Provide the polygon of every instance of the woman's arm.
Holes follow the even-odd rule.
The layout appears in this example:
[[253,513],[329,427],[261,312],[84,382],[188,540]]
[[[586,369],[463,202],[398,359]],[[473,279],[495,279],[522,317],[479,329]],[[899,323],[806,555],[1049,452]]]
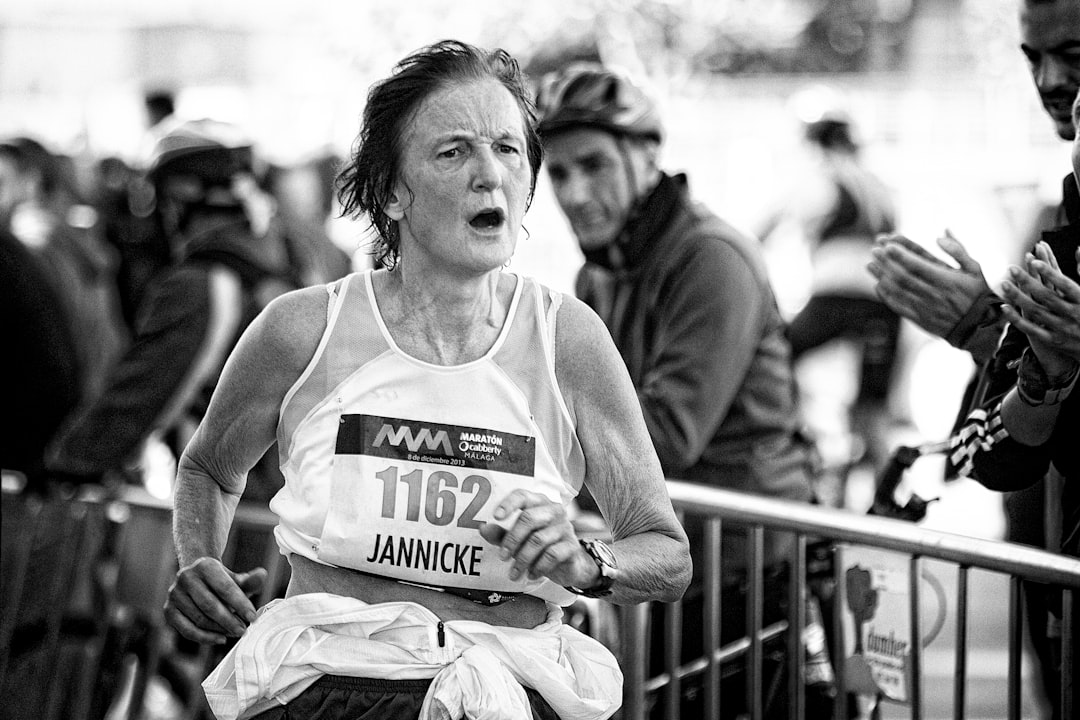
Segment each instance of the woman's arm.
[[667,491],[661,467],[648,432],[637,396],[624,364],[602,321],[585,304],[566,296],[558,312],[555,355],[557,379],[575,420],[586,461],[586,482],[612,532],[619,570],[611,601],[628,604],[651,600],[671,601],[681,596],[690,580],[691,564],[687,538],[675,515]]
[[174,501],[173,534],[180,568],[165,607],[166,618],[182,635],[200,642],[223,642],[228,635],[239,635],[254,617],[254,609],[244,593],[258,589],[264,574],[261,570],[239,575],[224,567],[220,560],[235,510],[245,486],[248,472],[274,441],[280,403],[312,357],[325,327],[327,295],[323,286],[292,292],[273,301],[245,332],[227,361],[205,417],[179,461]]

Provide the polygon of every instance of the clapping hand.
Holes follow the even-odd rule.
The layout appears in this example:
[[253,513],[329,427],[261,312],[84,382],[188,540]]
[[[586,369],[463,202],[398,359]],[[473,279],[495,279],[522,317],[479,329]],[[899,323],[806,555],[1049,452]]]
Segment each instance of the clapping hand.
[[[1080,285],[1064,274],[1046,242],[1039,242],[1032,253],[1027,254],[1022,265],[1009,267],[1010,279],[1003,284],[1003,293],[1008,303],[1003,309],[1006,319],[1025,334],[1045,371],[1051,376],[1064,374],[1080,360]],[[1075,254],[1080,265],[1080,248]]]
[[946,337],[979,298],[990,290],[979,263],[969,255],[963,245],[946,230],[945,235],[937,240],[938,246],[957,262],[956,268],[934,256],[916,243],[900,234],[885,234],[878,237],[872,251],[873,259],[866,268],[877,280],[876,291],[883,302],[896,313],[911,320],[927,331],[939,337]]

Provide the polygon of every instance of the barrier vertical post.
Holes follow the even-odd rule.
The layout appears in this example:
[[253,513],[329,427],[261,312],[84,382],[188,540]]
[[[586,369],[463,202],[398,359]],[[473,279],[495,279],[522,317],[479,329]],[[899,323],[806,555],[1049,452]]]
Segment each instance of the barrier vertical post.
[[752,525],[749,532],[748,557],[749,592],[746,604],[746,631],[750,640],[748,657],[745,664],[747,675],[746,682],[751,720],[760,720],[763,716],[763,692],[762,669],[763,644],[760,635],[764,624],[763,602],[764,594],[763,574],[764,556],[764,531],[762,525]]
[[920,556],[914,554],[910,560],[910,571],[909,575],[910,591],[910,623],[911,627],[909,669],[911,680],[909,700],[911,708],[911,720],[922,720],[922,695],[921,688],[922,666],[922,637],[920,617],[920,586],[922,565]]
[[789,709],[790,717],[802,720],[805,716],[805,690],[804,686],[805,658],[803,647],[803,632],[806,625],[806,603],[807,599],[806,576],[806,536],[796,532],[794,555],[788,586],[789,608],[789,631],[787,640],[788,664]]
[[709,517],[705,525],[705,566],[703,575],[704,583],[704,638],[703,647],[707,665],[705,671],[705,713],[707,718],[718,718],[721,700],[720,679],[720,668],[717,658],[720,640],[721,586],[721,520]]
[[954,673],[954,720],[964,720],[966,710],[967,626],[968,584],[968,565],[959,565],[958,570],[956,634],[955,638],[956,650]]
[[1022,625],[1023,602],[1021,578],[1011,575],[1010,581],[1009,623],[1008,636],[1008,687],[1007,710],[1009,720],[1020,720],[1021,714],[1021,659],[1023,632]]

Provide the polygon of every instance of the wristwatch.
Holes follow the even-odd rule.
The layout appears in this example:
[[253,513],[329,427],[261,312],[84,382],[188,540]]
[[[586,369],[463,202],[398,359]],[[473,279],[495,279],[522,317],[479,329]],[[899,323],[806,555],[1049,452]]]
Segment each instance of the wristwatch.
[[1026,404],[1033,407],[1056,405],[1064,401],[1072,391],[1080,374],[1080,365],[1075,365],[1070,373],[1053,383],[1030,348],[1025,348],[1021,358],[1017,379],[1017,389],[1020,399]]
[[599,577],[595,584],[588,588],[579,588],[571,586],[565,586],[568,590],[575,594],[590,598],[598,598],[607,596],[612,594],[611,587],[614,581],[613,571],[617,570],[617,560],[611,548],[601,540],[595,539],[579,539],[580,544],[597,565],[599,572]]

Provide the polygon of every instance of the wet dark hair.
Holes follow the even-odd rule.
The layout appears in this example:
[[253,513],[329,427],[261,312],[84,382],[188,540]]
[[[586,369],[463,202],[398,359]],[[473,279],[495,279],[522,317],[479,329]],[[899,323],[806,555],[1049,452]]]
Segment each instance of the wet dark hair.
[[392,268],[398,260],[400,239],[396,222],[386,215],[382,207],[391,194],[400,173],[406,133],[418,108],[427,97],[449,85],[487,79],[497,80],[510,92],[521,111],[531,175],[530,193],[527,202],[531,201],[542,159],[542,145],[536,130],[536,112],[526,81],[517,61],[502,49],[488,51],[456,40],[444,40],[411,53],[397,64],[390,76],[374,84],[369,91],[360,129],[349,157],[337,178],[337,190],[343,216],[357,217],[366,213],[377,234],[372,251],[377,263]]

